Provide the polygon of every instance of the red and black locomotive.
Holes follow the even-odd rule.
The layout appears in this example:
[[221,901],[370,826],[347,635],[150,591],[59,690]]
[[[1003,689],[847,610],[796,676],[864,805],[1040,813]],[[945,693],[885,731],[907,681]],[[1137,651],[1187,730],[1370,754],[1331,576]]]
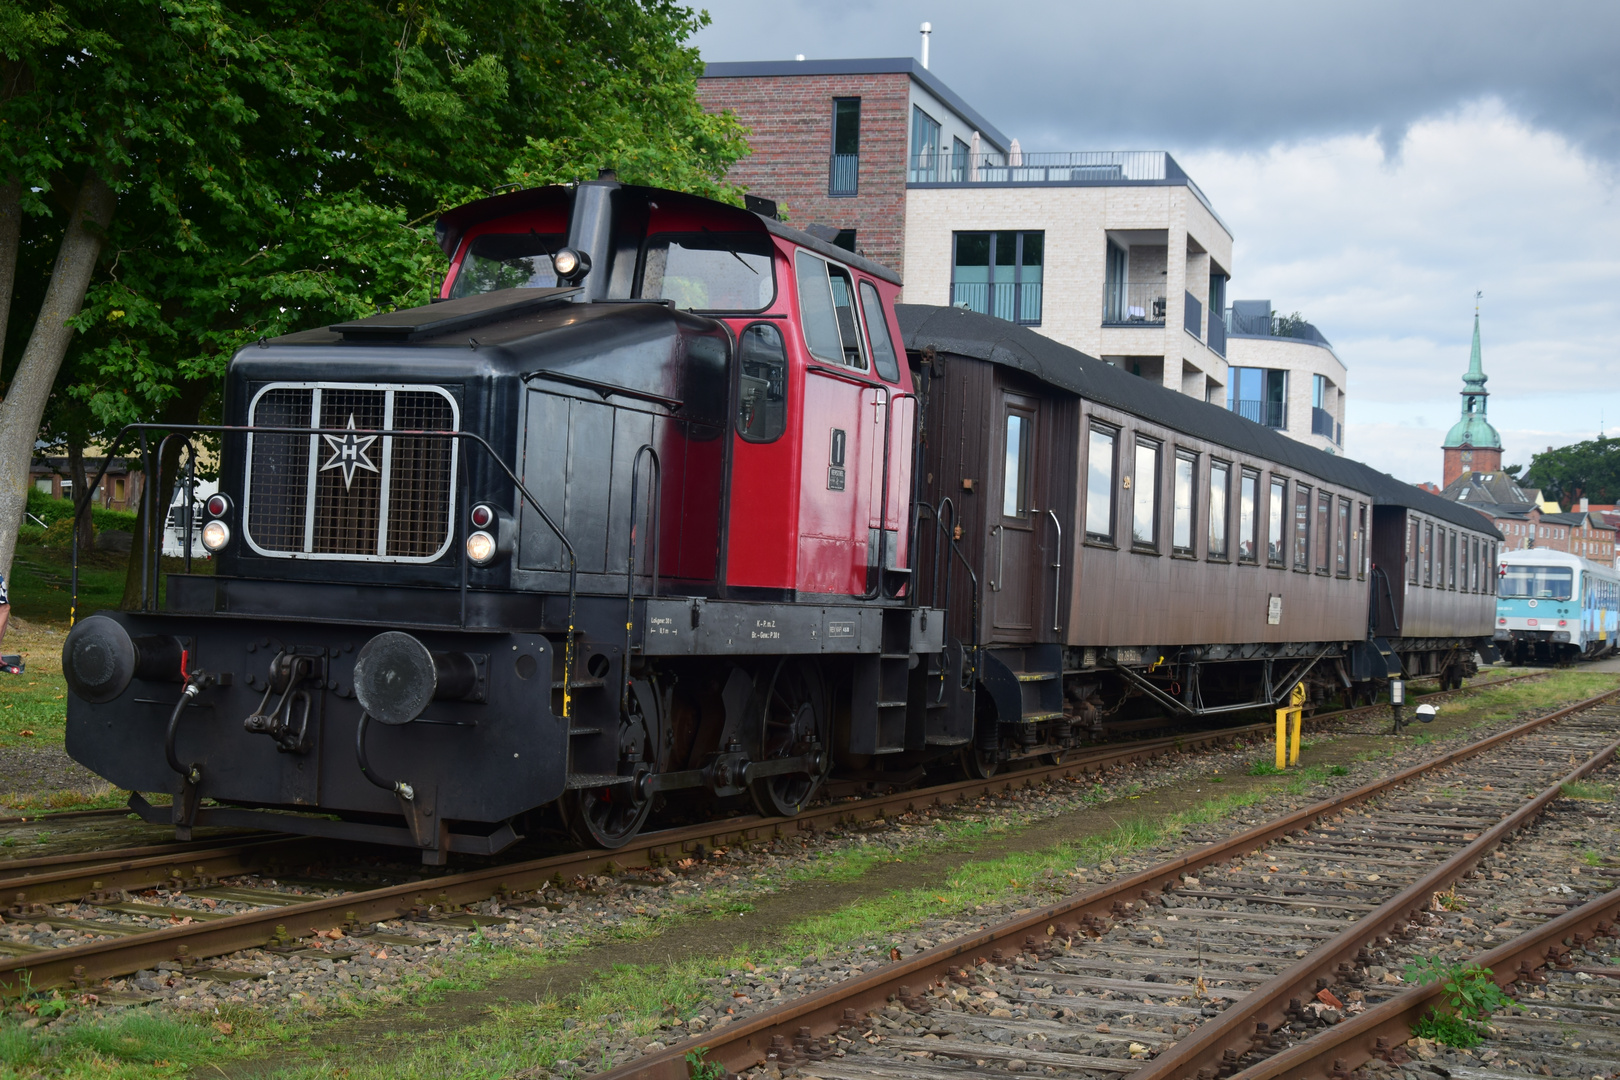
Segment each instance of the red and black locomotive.
[[[263,342],[238,352],[228,370],[218,493],[207,501],[202,535],[216,573],[169,575],[164,605],[82,619],[64,644],[70,754],[123,789],[149,821],[246,825],[419,847],[428,862],[512,844],[530,813],[553,805],[581,841],[612,847],[630,839],[663,797],[753,801],[767,815],[793,815],[835,774],[899,783],[950,757],[978,774],[1075,746],[1108,717],[1147,711],[1190,716],[1268,706],[1303,682],[1316,694],[1367,691],[1401,671],[1458,679],[1491,636],[1494,531],[1476,515],[989,317],[897,305],[900,279],[883,267],[755,211],[603,179],[502,195],[445,214],[437,231],[452,268],[435,303]],[[173,808],[153,808],[138,792],[173,792]]]

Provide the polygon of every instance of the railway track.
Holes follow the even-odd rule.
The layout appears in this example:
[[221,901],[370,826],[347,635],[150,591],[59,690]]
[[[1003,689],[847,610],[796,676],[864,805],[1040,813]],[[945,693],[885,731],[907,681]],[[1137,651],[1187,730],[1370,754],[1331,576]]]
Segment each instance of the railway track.
[[[469,913],[466,906],[496,897],[509,901],[557,879],[613,872],[627,866],[664,866],[687,856],[741,843],[869,821],[922,806],[943,806],[1174,753],[1272,733],[1273,724],[1264,723],[1074,750],[1063,761],[991,777],[889,793],[814,807],[793,818],[743,817],[644,834],[616,851],[579,851],[369,888],[309,875],[308,865],[333,845],[308,838],[276,836],[174,846],[161,852],[141,849],[50,857],[0,866],[0,898],[7,919],[45,927],[54,936],[49,944],[0,940],[0,954],[13,956],[0,976],[0,992],[16,990],[23,982],[37,990],[87,985],[169,961],[186,973],[225,979],[233,973],[202,966],[203,959],[265,945],[294,954],[321,927],[388,942],[366,928],[377,922],[405,918],[433,929],[464,929],[499,918]],[[1309,717],[1318,724],[1385,708],[1377,705]],[[230,880],[249,875],[267,880],[244,886]],[[1429,701],[1469,692],[1465,689],[1426,696]],[[136,895],[159,889],[158,902]]]
[[[1619,690],[1523,724],[1394,775],[1095,890],[921,953],[603,1073],[598,1080],[674,1080],[687,1075],[684,1055],[702,1046],[727,1069],[798,1065],[824,1080],[950,1080],[979,1069],[1012,1067],[1080,1077],[1132,1076],[1134,1080],[1217,1080],[1255,1068],[1281,1051],[1303,1055],[1310,1036],[1362,1009],[1373,1015],[1400,991],[1372,973],[1393,963],[1431,903],[1559,799],[1563,785],[1592,773],[1620,751]],[[1368,1038],[1392,1038],[1394,1020]],[[1305,1076],[1289,1065],[1271,1076]]]

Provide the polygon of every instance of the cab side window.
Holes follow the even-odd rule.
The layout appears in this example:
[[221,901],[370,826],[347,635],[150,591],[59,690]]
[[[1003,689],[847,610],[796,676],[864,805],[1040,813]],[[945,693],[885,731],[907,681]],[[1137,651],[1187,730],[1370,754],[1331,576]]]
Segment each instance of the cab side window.
[[844,356],[839,326],[828,281],[827,264],[819,258],[802,250],[795,253],[795,265],[801,320],[808,350],[813,357],[828,363],[842,364]]
[[842,349],[842,362],[850,367],[865,370],[867,366],[856,310],[855,292],[853,282],[848,272],[839,266],[828,265],[828,276],[839,330]]
[[862,308],[875,369],[881,378],[890,383],[898,382],[899,376],[897,354],[890,336],[885,310],[876,288],[869,282],[862,281],[860,285]]
[[737,427],[739,436],[750,442],[770,442],[783,435],[787,421],[787,381],[788,367],[784,341],[781,332],[776,325],[760,322],[747,326],[739,337],[739,385]]

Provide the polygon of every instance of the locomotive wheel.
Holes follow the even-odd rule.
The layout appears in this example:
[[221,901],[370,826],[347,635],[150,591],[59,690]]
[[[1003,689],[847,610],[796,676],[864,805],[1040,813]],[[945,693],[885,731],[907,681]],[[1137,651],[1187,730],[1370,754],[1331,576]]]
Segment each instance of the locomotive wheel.
[[817,665],[801,660],[784,660],[776,667],[766,699],[760,727],[760,742],[756,759],[764,762],[819,752],[819,760],[810,773],[790,773],[764,777],[750,784],[749,791],[758,811],[764,816],[795,816],[815,797],[831,768],[828,693]]
[[961,749],[960,764],[969,779],[984,780],[992,778],[999,769],[999,761],[991,754],[975,746],[970,745]]
[[567,790],[558,802],[558,808],[571,834],[581,845],[609,849],[622,847],[637,835],[651,810],[652,800],[636,797],[635,784],[625,783],[604,787]]

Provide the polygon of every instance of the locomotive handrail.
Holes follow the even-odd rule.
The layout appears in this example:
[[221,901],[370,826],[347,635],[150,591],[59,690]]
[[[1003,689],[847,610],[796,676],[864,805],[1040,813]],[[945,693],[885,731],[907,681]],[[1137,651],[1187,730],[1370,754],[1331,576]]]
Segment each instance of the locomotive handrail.
[[657,597],[660,552],[659,517],[661,505],[661,463],[655,448],[649,444],[641,444],[633,458],[630,503],[630,529],[628,540],[626,614],[624,648],[621,664],[621,716],[628,716],[631,680],[630,667],[634,614],[637,501],[639,490],[639,468],[644,453],[650,458],[652,465],[652,493],[650,497],[649,529],[652,533],[652,582],[650,595]]
[[887,512],[889,500],[889,478],[890,472],[894,406],[896,402],[908,398],[914,401],[919,400],[914,392],[906,391],[893,392],[884,384],[865,384],[884,393],[883,467],[881,481],[882,489],[880,502],[879,539],[879,548],[874,585],[862,596],[863,600],[875,599],[883,593],[883,580],[887,559]]
[[[569,598],[564,653],[564,669],[562,681],[562,719],[568,719],[572,711],[569,685],[573,669],[577,612],[577,556],[572,542],[491,444],[478,433],[461,430],[391,429],[366,429],[364,433],[381,437],[439,437],[471,441],[482,447],[563,545],[569,559]],[[99,486],[123,438],[131,432],[139,432],[143,464],[151,464],[147,432],[158,431],[166,433],[159,452],[165,447],[169,438],[181,432],[231,434],[276,434],[343,437],[356,434],[355,429],[259,425],[175,424],[140,422],[125,425],[112,439],[91,491]],[[142,565],[142,611],[152,610],[147,603],[156,604],[159,554],[154,554],[149,538],[152,531],[152,484],[144,484],[142,493],[143,507],[146,514],[148,539]],[[72,559],[72,593],[70,599],[70,618],[77,613],[78,561],[77,528],[82,510],[76,510]],[[153,589],[149,599],[147,592],[147,569],[145,560],[151,558]],[[161,482],[161,460],[158,461],[158,478]],[[460,622],[465,628],[465,609]]]
[[605,400],[611,396],[624,396],[664,406],[672,412],[681,410],[684,406],[683,400],[572,374],[548,369],[541,369],[519,376],[525,384],[534,379],[545,379],[595,391]]

